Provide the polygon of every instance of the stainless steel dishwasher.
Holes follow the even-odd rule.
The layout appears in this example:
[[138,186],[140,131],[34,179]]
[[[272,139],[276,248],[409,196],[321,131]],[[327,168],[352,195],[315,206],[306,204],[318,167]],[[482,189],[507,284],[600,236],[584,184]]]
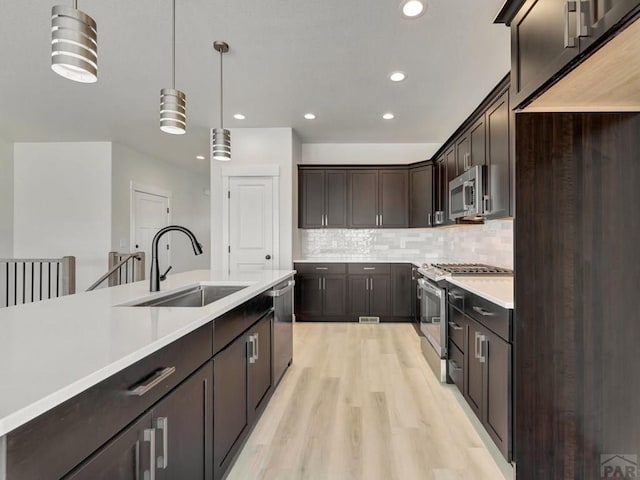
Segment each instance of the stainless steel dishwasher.
[[292,361],[293,345],[293,290],[296,282],[290,277],[282,283],[274,287],[268,294],[274,298],[273,346],[273,377],[274,385],[278,384],[287,368],[291,365]]

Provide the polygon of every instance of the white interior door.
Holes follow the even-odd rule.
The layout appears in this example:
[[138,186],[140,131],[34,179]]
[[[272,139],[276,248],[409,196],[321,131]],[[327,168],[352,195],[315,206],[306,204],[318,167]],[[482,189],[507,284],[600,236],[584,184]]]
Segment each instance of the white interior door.
[[[169,224],[169,200],[168,196],[154,194],[133,189],[132,231],[134,232],[133,245],[133,251],[143,251],[145,254],[145,263],[150,266],[151,262],[151,245],[153,238],[158,231]],[[161,238],[158,250],[160,270],[162,274],[170,264],[170,250],[169,252],[170,239],[168,233]]]
[[229,269],[233,271],[243,270],[272,269],[274,264],[274,212],[273,181],[272,177],[229,177]]

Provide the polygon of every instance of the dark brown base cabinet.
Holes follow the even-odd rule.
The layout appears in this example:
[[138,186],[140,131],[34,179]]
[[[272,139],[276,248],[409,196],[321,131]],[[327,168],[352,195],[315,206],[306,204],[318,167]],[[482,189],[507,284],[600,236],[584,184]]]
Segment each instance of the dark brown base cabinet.
[[229,469],[270,398],[274,388],[272,351],[274,322],[273,298],[264,292],[204,326],[134,364],[7,435],[7,480],[32,480],[44,478],[66,478],[76,480],[114,479],[137,480],[147,478],[166,479],[221,480]]
[[348,264],[326,263],[297,263],[293,266],[297,271],[295,298],[295,312],[297,321],[358,321],[360,317],[379,317],[381,321],[412,321],[415,307],[415,286],[413,282],[411,264],[359,263]]
[[449,292],[450,298],[455,298],[455,304],[450,301],[448,307],[448,380],[455,384],[502,454],[508,461],[512,460],[512,407],[513,390],[512,377],[511,312],[476,296],[457,287],[450,287]]
[[90,480],[103,479],[136,480],[142,478],[151,478],[151,473],[157,480],[182,478],[197,479],[208,479],[212,477],[212,430],[210,426],[213,411],[212,378],[213,373],[212,362],[208,362],[179,387],[161,401],[150,411],[103,447],[78,469],[68,476],[68,480]]

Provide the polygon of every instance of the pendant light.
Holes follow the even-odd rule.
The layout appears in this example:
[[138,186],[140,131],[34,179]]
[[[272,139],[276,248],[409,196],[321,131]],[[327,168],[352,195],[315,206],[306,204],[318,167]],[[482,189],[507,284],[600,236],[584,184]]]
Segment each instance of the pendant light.
[[51,59],[51,67],[54,72],[65,78],[82,83],[96,83],[98,74],[97,41],[97,26],[95,21],[87,14],[77,9],[77,0],[73,0],[73,7],[59,5],[52,7],[51,26],[51,44],[52,48]]
[[214,41],[214,49],[220,53],[220,127],[211,130],[212,137],[211,140],[211,156],[214,160],[225,161],[231,160],[231,148],[230,131],[223,128],[223,54],[229,51],[229,46],[227,43],[220,41]]
[[172,1],[172,6],[172,88],[167,88],[161,89],[160,108],[160,128],[162,132],[178,135],[186,134],[186,97],[185,93],[175,88],[175,0]]

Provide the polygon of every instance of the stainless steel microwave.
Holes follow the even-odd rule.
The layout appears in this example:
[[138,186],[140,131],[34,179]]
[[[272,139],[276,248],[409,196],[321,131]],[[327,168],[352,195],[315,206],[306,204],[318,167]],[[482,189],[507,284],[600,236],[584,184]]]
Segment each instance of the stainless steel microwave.
[[449,216],[451,220],[462,219],[476,219],[485,215],[484,205],[485,173],[485,167],[477,165],[473,167],[457,177],[449,183]]

